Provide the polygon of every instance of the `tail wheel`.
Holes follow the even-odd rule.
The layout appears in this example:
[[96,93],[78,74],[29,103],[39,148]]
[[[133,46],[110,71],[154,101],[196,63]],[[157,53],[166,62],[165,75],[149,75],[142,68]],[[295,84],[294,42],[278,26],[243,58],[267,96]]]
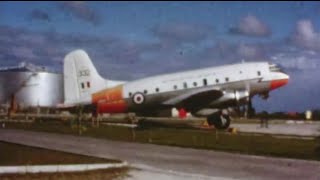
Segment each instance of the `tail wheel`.
[[207,117],[207,121],[209,125],[213,125],[216,127],[214,128],[221,129],[227,129],[230,125],[231,120],[229,115],[225,114],[221,113],[223,112],[220,112],[213,114]]

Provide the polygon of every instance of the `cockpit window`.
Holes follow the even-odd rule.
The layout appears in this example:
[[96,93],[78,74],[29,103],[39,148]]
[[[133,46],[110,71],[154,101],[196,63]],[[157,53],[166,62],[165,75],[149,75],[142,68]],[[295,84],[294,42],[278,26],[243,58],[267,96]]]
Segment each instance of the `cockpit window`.
[[283,69],[279,66],[281,65],[270,63],[269,62],[269,66],[270,72],[280,72],[284,73]]

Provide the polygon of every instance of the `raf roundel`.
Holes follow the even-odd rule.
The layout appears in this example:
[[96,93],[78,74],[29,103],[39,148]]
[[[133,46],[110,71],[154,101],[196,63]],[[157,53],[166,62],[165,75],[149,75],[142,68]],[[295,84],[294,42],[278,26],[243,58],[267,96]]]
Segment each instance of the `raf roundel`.
[[139,93],[135,93],[133,96],[133,102],[136,104],[140,104],[144,103],[145,99],[144,95],[142,93],[138,92]]

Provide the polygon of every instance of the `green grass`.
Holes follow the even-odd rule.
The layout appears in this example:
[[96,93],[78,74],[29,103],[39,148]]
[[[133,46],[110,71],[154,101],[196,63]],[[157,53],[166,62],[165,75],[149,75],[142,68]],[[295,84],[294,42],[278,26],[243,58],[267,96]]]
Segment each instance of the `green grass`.
[[115,168],[117,169],[98,170],[79,172],[75,172],[55,173],[38,173],[32,174],[34,173],[20,174],[8,174],[0,175],[0,179],[7,180],[36,180],[34,179],[40,180],[44,179],[55,180],[98,180],[103,179],[110,180],[114,179],[118,180],[123,178],[124,177],[128,177],[127,171],[130,169],[126,168]]
[[[82,135],[85,136],[115,140],[166,145],[203,149],[207,149],[248,154],[280,157],[315,160],[320,160],[320,138],[314,139],[284,138],[277,138],[267,134],[258,134],[246,133],[232,134],[225,132],[209,130],[200,130],[176,128],[155,128],[133,129],[124,127],[106,126],[101,126],[98,128],[94,128],[87,125],[85,130]],[[32,123],[34,124],[9,123],[6,127],[39,131],[70,134],[78,134],[77,128],[72,129],[68,123],[54,122],[47,122],[39,123]]]
[[122,162],[118,160],[113,160],[101,158],[98,158],[87,156],[64,152],[40,148],[21,145],[16,144],[12,143],[2,142],[0,140],[0,147],[1,151],[0,156],[0,166],[21,165],[35,165],[58,164],[76,164],[99,163],[111,163]]
[[[30,165],[37,165],[70,164],[98,163],[111,163],[122,162],[117,160],[104,159],[70,153],[39,148],[21,145],[11,143],[1,142],[0,140],[0,169],[2,165],[3,166]],[[115,179],[123,176],[127,176],[128,168],[113,168],[113,169],[78,172],[49,173],[43,173],[11,174],[0,174],[0,179],[8,179],[6,180],[15,179],[27,180],[38,179],[69,179],[79,180],[96,179]]]

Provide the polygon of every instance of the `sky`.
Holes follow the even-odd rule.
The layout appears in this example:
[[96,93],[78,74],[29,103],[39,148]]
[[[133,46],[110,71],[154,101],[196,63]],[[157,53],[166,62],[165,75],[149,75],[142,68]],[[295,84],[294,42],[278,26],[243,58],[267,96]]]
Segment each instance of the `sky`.
[[301,111],[320,108],[320,69],[320,2],[190,2],[89,2],[79,1],[57,2],[6,2],[0,1],[0,66],[13,66],[24,61],[48,67],[57,71],[62,71],[63,61],[64,56],[69,52],[76,49],[84,49],[90,56],[99,73],[104,77],[110,79],[128,81],[159,74],[235,63],[243,61],[267,61],[279,64],[290,77],[288,85],[271,92],[268,100],[262,100],[256,96],[252,101],[257,111],[266,110],[270,112],[287,111]]

